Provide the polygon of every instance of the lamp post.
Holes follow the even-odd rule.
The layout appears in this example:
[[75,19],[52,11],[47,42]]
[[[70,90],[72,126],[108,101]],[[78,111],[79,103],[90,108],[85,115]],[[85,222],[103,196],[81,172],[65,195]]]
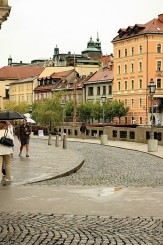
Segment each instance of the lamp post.
[[153,128],[153,124],[154,120],[152,119],[154,119],[153,110],[153,95],[155,94],[156,86],[153,80],[154,79],[151,79],[149,84],[148,87],[149,92],[150,96],[151,104],[151,126],[150,139],[154,139],[154,136],[152,128]]
[[33,109],[31,105],[29,108],[29,113],[31,118],[32,116],[32,111]]
[[148,141],[148,151],[150,152],[154,152],[158,151],[158,140],[156,139],[154,139],[153,126],[154,119],[153,110],[153,97],[156,90],[156,86],[153,80],[154,79],[151,79],[149,84],[148,87],[150,96],[151,104],[151,123],[150,138]]
[[104,134],[104,125],[105,115],[104,106],[106,102],[106,96],[104,94],[101,96],[101,100],[103,105],[103,136]]
[[61,102],[62,112],[62,133],[61,136],[63,140],[64,128],[64,113],[65,101],[63,98]]

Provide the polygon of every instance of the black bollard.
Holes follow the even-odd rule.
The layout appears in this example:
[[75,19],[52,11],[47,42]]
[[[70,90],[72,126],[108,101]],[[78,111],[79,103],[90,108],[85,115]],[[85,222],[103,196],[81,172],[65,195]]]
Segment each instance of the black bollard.
[[56,135],[56,139],[55,144],[56,147],[59,147],[59,135]]
[[49,134],[48,143],[48,145],[51,145],[51,134]]

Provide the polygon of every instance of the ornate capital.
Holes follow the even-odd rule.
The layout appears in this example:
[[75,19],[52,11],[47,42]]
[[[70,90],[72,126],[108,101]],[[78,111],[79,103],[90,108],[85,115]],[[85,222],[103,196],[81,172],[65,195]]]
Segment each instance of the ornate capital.
[[8,0],[0,0],[0,27],[1,29],[1,24],[5,21],[6,21],[10,13],[11,8],[8,4]]

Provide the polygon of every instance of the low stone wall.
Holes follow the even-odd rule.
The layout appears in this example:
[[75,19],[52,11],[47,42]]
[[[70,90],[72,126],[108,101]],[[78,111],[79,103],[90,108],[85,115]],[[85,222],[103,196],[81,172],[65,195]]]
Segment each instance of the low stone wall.
[[[108,138],[108,140],[112,140],[125,141],[141,143],[147,143],[149,138],[150,138],[151,127],[149,126],[139,126],[135,128],[123,127],[106,126],[104,131]],[[92,127],[87,126],[88,131],[86,135],[86,138],[95,138],[100,139],[102,134],[103,134],[103,127]],[[77,137],[81,137],[80,128],[79,126],[75,127],[71,126],[64,126],[64,133],[66,133],[67,137],[71,137],[73,138]],[[153,126],[152,130],[154,134],[154,139],[157,139],[159,145],[163,145],[163,127],[157,127]],[[61,134],[62,131],[63,133],[63,128],[58,126],[57,131]]]

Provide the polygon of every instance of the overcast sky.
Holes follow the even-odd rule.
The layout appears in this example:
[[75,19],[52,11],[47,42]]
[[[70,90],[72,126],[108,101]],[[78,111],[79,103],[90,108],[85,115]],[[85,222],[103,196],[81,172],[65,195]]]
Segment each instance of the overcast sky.
[[98,32],[102,47],[103,55],[113,53],[112,39],[116,36],[119,29],[134,25],[135,24],[144,24],[153,19],[158,17],[159,14],[163,13],[163,0],[96,0],[8,0],[9,4],[12,8],[7,21],[3,23],[0,32],[0,67],[7,65],[9,55],[11,55],[13,62],[30,62],[34,59],[45,58],[52,58],[55,46],[58,45],[60,53],[66,53],[69,51],[80,54],[87,47],[87,43],[91,37],[95,42]]

